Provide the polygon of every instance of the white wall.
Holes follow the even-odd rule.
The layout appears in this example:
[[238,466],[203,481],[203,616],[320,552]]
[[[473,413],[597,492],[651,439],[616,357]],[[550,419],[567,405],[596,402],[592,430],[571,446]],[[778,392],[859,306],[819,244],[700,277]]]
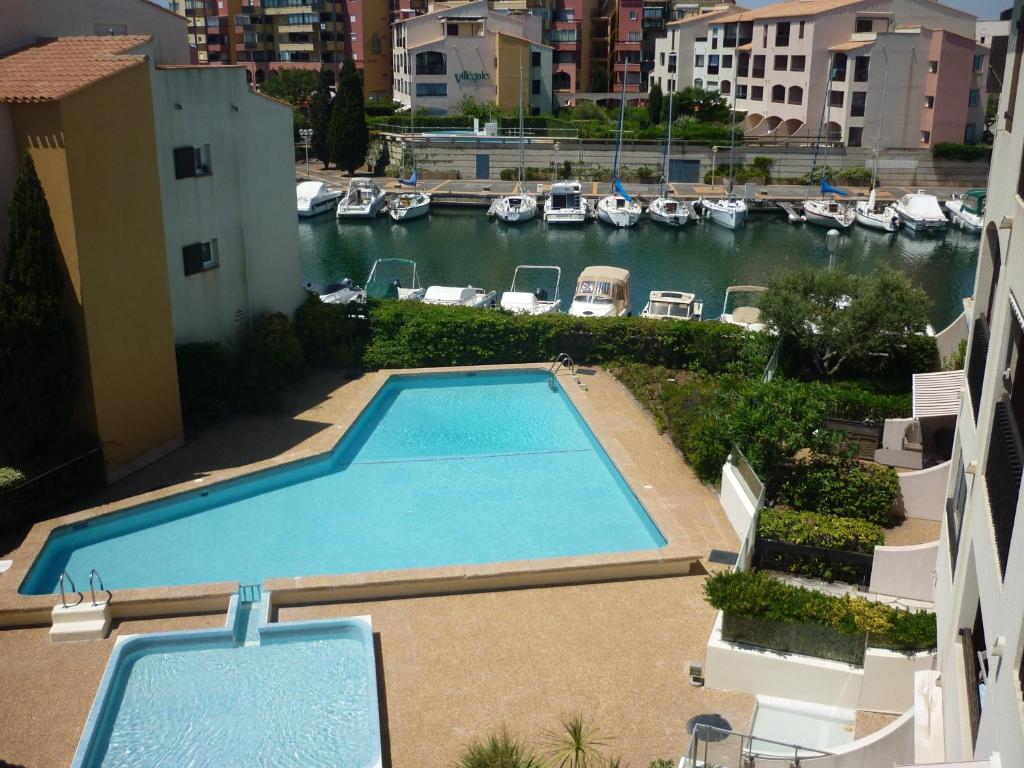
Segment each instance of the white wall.
[[950,459],[940,464],[926,469],[900,473],[899,483],[902,507],[907,517],[937,521],[941,521],[944,515],[947,484],[952,463]]
[[939,542],[935,541],[930,543],[906,546],[884,546],[876,547],[873,554],[871,578],[869,588],[870,593],[900,597],[926,602],[933,602],[937,555]]
[[758,508],[757,501],[753,499],[737,469],[727,461],[722,470],[721,491],[719,500],[729,520],[740,539],[745,539]]

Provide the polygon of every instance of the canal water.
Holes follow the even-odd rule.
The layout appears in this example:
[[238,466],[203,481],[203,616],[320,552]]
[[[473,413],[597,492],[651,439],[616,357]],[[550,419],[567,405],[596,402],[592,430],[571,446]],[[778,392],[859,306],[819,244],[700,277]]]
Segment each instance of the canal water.
[[[434,208],[426,218],[398,225],[385,216],[368,222],[338,221],[332,214],[298,222],[304,281],[325,282],[350,277],[362,286],[375,259],[393,257],[416,260],[421,285],[473,285],[500,293],[509,288],[516,264],[558,265],[562,270],[560,295],[567,308],[578,275],[585,266],[603,264],[630,269],[633,313],[640,313],[651,289],[691,291],[705,302],[704,317],[711,320],[720,314],[726,286],[740,284],[764,285],[773,275],[805,266],[828,267],[824,228],[811,225],[790,225],[780,213],[754,213],[744,228],[734,231],[706,222],[696,222],[680,230],[668,229],[644,219],[635,229],[615,230],[597,221],[578,227],[548,226],[539,219],[519,225],[508,225],[488,219],[482,209]],[[835,256],[837,268],[864,275],[885,264],[904,273],[932,298],[931,322],[938,331],[960,314],[962,297],[972,294],[979,238],[951,229],[942,235],[916,236],[869,231],[856,225],[842,234]]]

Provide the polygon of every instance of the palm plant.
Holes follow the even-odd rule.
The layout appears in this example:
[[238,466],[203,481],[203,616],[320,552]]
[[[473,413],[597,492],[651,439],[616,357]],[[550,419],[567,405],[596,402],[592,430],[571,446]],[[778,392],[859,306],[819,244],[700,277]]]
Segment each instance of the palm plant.
[[549,732],[547,755],[552,758],[554,768],[598,768],[607,765],[608,761],[600,749],[609,746],[593,723],[588,721],[581,713],[577,712],[571,715],[563,717],[561,723],[561,730]]
[[484,741],[475,741],[466,746],[456,764],[457,768],[544,768],[543,764],[533,755],[532,751],[525,743],[510,735],[507,728],[503,726],[497,733],[492,733]]

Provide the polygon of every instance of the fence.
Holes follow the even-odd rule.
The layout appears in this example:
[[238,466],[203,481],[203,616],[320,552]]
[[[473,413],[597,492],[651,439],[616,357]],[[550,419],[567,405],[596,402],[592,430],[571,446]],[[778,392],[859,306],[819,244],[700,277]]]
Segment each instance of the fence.
[[790,653],[845,663],[857,666],[863,666],[867,644],[867,634],[861,632],[850,634],[838,632],[830,627],[813,623],[790,623],[757,618],[723,614],[722,631],[722,640],[785,653]]
[[794,566],[804,564],[818,570],[825,570],[822,566],[833,565],[830,569],[833,579],[865,587],[870,583],[874,556],[870,554],[832,549],[811,545],[800,544],[765,538],[758,536],[755,543],[754,556],[754,564],[760,569],[800,573]]

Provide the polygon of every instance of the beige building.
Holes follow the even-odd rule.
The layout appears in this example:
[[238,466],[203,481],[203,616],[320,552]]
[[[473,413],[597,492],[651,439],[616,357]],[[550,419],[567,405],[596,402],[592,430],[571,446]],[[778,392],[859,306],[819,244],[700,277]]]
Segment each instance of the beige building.
[[[655,42],[655,56],[650,78],[650,85],[657,83],[663,92],[678,92],[694,84],[694,65],[698,48],[702,51],[707,39],[709,24],[716,20],[746,10],[741,6],[726,4],[705,8],[703,13],[692,13],[666,24],[666,35]],[[690,52],[687,56],[682,53]]]

